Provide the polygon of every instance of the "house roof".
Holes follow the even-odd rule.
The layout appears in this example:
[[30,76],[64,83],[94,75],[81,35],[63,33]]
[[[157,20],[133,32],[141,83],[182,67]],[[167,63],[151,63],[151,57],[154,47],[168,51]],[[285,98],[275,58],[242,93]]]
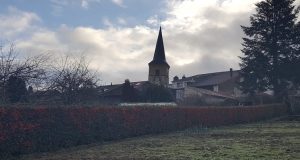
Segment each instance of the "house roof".
[[200,88],[190,87],[186,87],[189,89],[197,90],[197,91],[202,93],[203,94],[211,96],[224,98],[229,99],[234,99],[236,98],[232,96],[227,94],[222,93],[209,90]]
[[114,85],[107,85],[98,87],[98,90],[100,94],[101,95],[105,96],[106,95],[111,95],[109,96],[114,95],[120,95],[121,93],[122,84],[118,84]]
[[168,66],[169,67],[170,67],[166,60],[164,46],[162,34],[161,28],[160,26],[159,34],[157,39],[156,46],[153,59],[149,64],[149,65],[154,64],[163,64]]
[[[110,95],[108,96],[118,96],[122,94],[122,90],[123,84],[117,84],[113,85],[107,85],[98,87],[98,88],[100,95],[106,96]],[[148,81],[140,81],[136,82],[130,82],[131,85],[136,89],[141,90],[144,86],[148,84]]]
[[235,70],[237,71],[232,71],[232,77],[230,71],[218,72],[202,74],[195,75],[190,77],[188,77],[174,81],[172,82],[192,82],[192,86],[199,87],[204,86],[208,86],[213,85],[220,84],[231,79],[236,77],[239,76],[239,70]]

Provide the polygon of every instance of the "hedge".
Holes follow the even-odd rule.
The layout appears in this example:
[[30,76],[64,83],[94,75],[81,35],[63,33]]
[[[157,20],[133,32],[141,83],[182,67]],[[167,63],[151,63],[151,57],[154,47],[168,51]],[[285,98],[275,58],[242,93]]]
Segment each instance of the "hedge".
[[16,155],[25,153],[49,151],[61,148],[94,142],[98,142],[118,139],[148,134],[153,134],[172,131],[179,130],[195,126],[208,126],[206,127],[251,122],[270,118],[287,114],[287,107],[278,104],[273,105],[242,107],[202,107],[200,108],[194,107],[128,107],[124,108],[120,107],[59,107],[54,108],[44,107],[33,108],[27,107],[0,107],[0,158],[6,155]]

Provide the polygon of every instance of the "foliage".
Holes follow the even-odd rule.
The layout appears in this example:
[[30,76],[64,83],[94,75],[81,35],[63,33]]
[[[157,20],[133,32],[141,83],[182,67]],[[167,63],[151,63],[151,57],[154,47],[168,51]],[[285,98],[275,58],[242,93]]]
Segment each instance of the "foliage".
[[7,85],[9,78],[13,76],[21,78],[27,84],[35,85],[39,85],[45,78],[45,68],[43,67],[47,58],[45,55],[41,55],[24,58],[18,56],[18,55],[13,44],[11,44],[6,50],[4,46],[0,46],[0,98],[1,96],[0,102],[5,103],[7,102],[7,97],[5,87]]
[[[291,57],[292,59],[288,61],[288,65],[284,69],[288,71],[284,76],[298,86],[300,85],[300,70],[297,68],[300,68],[300,21],[296,24],[294,32],[295,37],[293,42],[293,46],[295,50],[294,57]],[[297,7],[298,11],[300,11],[300,6]]]
[[49,108],[41,107],[34,108],[24,107],[0,107],[0,158],[5,154],[16,154],[32,152],[55,150],[59,148],[89,143],[96,141],[104,141],[136,136],[141,135],[159,133],[173,131],[196,126],[214,126],[250,122],[270,118],[276,116],[285,115],[287,111],[287,107],[280,105],[268,105],[264,106],[242,107],[225,107],[221,108],[209,107],[203,107],[199,108],[195,107],[129,107],[124,108],[120,107],[116,108],[106,107],[107,108],[85,107],[53,107]]
[[89,69],[89,65],[86,61],[84,57],[77,59],[76,58],[72,59],[69,57],[65,57],[60,64],[54,65],[51,73],[53,73],[49,78],[50,86],[48,90],[55,90],[61,93],[61,98],[64,104],[68,104],[81,103],[85,100],[86,102],[85,96],[87,98],[96,97],[96,88],[98,80],[95,72],[93,72]]
[[138,94],[137,96],[138,92],[137,94],[138,91],[131,85],[129,80],[127,79],[126,79],[122,87],[122,98],[123,102],[134,102],[138,101]]
[[252,94],[270,89],[274,90],[275,94],[278,98],[282,91],[284,92],[288,86],[287,82],[296,79],[291,75],[294,75],[294,69],[291,69],[292,66],[288,66],[290,63],[299,62],[299,41],[300,35],[298,29],[296,27],[296,22],[299,11],[293,4],[294,0],[266,0],[256,4],[256,14],[253,14],[250,18],[250,27],[242,26],[243,31],[247,37],[243,39],[243,52],[245,56],[241,58],[241,72],[244,80],[241,85],[244,92]]
[[21,102],[25,102],[27,98],[27,91],[25,81],[21,78],[14,76],[10,76],[6,85],[5,88],[9,102],[12,103]]
[[146,89],[143,95],[143,97],[144,101],[149,102],[170,102],[174,101],[174,99],[171,90],[163,86],[153,85],[149,85]]
[[124,102],[155,102],[173,102],[174,100],[171,90],[163,86],[147,83],[145,84],[139,89],[134,88],[134,87],[130,82],[129,80],[125,80],[125,81],[122,87],[122,97]]
[[[96,90],[98,79],[95,72],[89,69],[89,65],[86,61],[84,57],[76,58],[71,58],[67,56],[59,63],[59,58],[51,57],[49,55],[43,54],[26,57],[20,57],[16,52],[14,44],[9,45],[11,46],[0,46],[0,103],[14,103],[20,101],[20,97],[26,87],[29,86],[30,92],[28,102],[33,102],[38,103],[42,101],[51,101],[60,97],[59,101],[65,104],[81,103],[97,99],[97,90]],[[9,84],[9,78],[14,76],[15,82]],[[13,89],[13,85],[24,88]],[[55,63],[50,64],[50,60]]]

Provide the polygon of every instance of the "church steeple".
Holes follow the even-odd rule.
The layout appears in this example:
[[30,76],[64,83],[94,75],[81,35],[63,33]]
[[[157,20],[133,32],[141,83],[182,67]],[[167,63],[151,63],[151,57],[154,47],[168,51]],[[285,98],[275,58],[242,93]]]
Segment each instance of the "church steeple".
[[165,86],[167,87],[169,83],[169,69],[170,67],[166,60],[164,46],[163,40],[162,31],[161,27],[160,27],[155,50],[153,60],[148,64],[149,66],[149,72],[148,81],[151,83],[159,85]]
[[166,60],[164,46],[162,32],[161,28],[160,26],[158,38],[157,39],[156,46],[153,59],[149,64],[167,64],[165,65],[169,66]]

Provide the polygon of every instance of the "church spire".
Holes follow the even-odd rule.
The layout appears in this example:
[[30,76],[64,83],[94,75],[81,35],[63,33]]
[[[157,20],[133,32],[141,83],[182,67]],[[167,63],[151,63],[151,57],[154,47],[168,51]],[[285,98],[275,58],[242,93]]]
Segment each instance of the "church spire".
[[160,26],[159,34],[157,39],[156,46],[153,59],[149,64],[167,64],[165,65],[169,66],[166,60],[164,46],[163,40],[161,27]]
[[160,28],[156,44],[156,46],[153,59],[148,65],[149,65],[149,70],[148,81],[153,84],[159,85],[167,87],[169,83],[169,71],[170,67],[166,60],[164,47],[162,33],[161,26]]

